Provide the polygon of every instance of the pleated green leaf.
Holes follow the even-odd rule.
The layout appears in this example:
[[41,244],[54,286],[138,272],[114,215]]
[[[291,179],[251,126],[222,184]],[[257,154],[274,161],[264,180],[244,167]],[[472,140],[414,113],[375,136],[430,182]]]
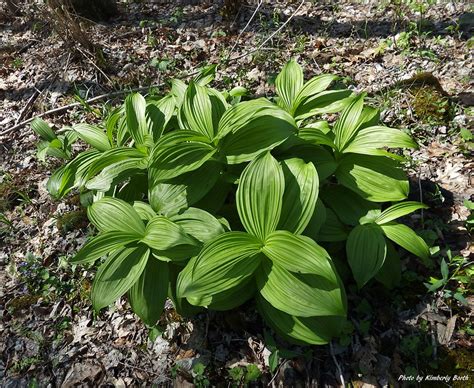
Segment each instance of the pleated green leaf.
[[293,100],[292,108],[290,113],[294,115],[296,111],[301,104],[311,98],[326,90],[333,81],[339,77],[329,74],[324,74],[313,78],[305,83],[303,87],[299,89],[299,91],[296,96]]
[[212,104],[206,88],[192,81],[187,88],[180,109],[178,118],[183,129],[194,131],[203,135],[210,139],[214,138],[214,130],[212,112]]
[[220,139],[220,148],[225,155],[229,164],[236,164],[252,160],[259,154],[264,151],[272,149],[283,142],[296,132],[296,124],[294,120],[287,112],[275,105],[263,99],[258,99],[253,101],[248,101],[237,104],[225,112],[220,121],[217,139]]
[[149,250],[145,245],[132,248],[126,248],[110,256],[99,268],[93,282],[92,291],[92,303],[96,312],[112,303],[126,293],[133,285],[137,281],[144,270],[149,256]]
[[73,264],[77,264],[90,263],[107,254],[123,247],[128,244],[140,240],[137,235],[121,231],[110,231],[98,235],[84,245],[70,261]]
[[268,234],[276,230],[280,217],[282,205],[282,200],[285,187],[285,182],[283,172],[281,167],[271,154],[267,152],[261,155],[249,164],[247,166],[242,173],[237,191],[237,209],[242,223],[247,231],[263,241]]
[[242,232],[230,232],[221,235],[208,242],[197,257],[192,259],[181,272],[178,278],[177,289],[177,294],[179,298],[184,297],[190,297],[193,303],[197,305],[208,303],[209,297],[230,289],[240,284],[246,279],[254,274],[260,263],[259,253],[261,248],[261,243],[254,237]]
[[56,139],[57,138],[54,132],[50,126],[45,121],[40,118],[35,118],[30,124],[33,131],[37,133],[41,138],[50,142]]
[[200,167],[216,153],[216,149],[211,145],[205,142],[195,141],[196,137],[195,132],[183,131],[172,132],[165,136],[159,141],[154,149],[150,164],[150,175],[154,182],[164,181],[178,176],[187,172],[194,171]]
[[52,174],[47,183],[47,190],[54,198],[62,198],[74,188],[77,187],[81,187],[84,182],[85,184],[85,176],[89,167],[100,157],[100,152],[96,150],[88,150],[81,153],[74,159],[58,169]]
[[88,209],[88,215],[89,219],[100,232],[121,231],[143,237],[145,233],[145,226],[139,215],[131,205],[119,199],[111,197],[105,197],[91,205]]
[[405,201],[407,202],[402,202],[391,206],[383,211],[374,221],[378,224],[384,224],[406,215],[420,209],[426,209],[429,207],[422,203],[414,201]]
[[334,282],[337,281],[334,271],[330,263],[330,259],[328,253],[311,239],[305,236],[298,236],[286,231],[275,231],[267,237],[262,252],[274,263],[291,272],[315,274],[326,278]]
[[387,252],[385,260],[383,265],[376,275],[375,279],[380,282],[386,287],[390,289],[394,288],[395,286],[399,285],[401,278],[401,261],[398,253],[393,246],[390,241],[386,241],[387,248]]
[[[298,274],[289,271],[277,264],[268,260],[264,260],[260,269],[256,272],[257,282],[261,295],[274,307],[289,314],[304,317],[332,315],[345,315],[344,297],[344,292],[337,281],[331,280],[321,275],[309,274]],[[337,277],[334,273],[333,278]]]
[[269,326],[284,338],[290,341],[299,344],[308,344],[321,345],[326,344],[334,337],[339,335],[346,320],[344,316],[327,316],[301,317],[293,316],[275,308],[262,297],[258,297],[257,302],[258,310]]
[[[210,309],[218,311],[224,311],[233,309],[241,305],[254,296],[257,290],[254,277],[249,277],[247,280],[236,286],[232,288],[217,294],[212,295],[206,303],[202,306],[206,306]],[[205,300],[203,299],[201,303]]]
[[302,99],[297,106],[293,116],[299,121],[313,116],[328,113],[333,113],[341,111],[345,107],[353,100],[352,91],[348,90],[330,90],[321,92],[307,98]]
[[372,224],[356,226],[349,234],[346,246],[346,249],[349,265],[359,288],[361,288],[371,279],[375,276],[383,265],[385,260],[387,249],[385,239],[382,231],[379,226]]
[[335,143],[339,150],[342,150],[349,143],[356,133],[358,126],[363,107],[364,99],[364,93],[355,98],[347,107],[345,107],[340,116],[334,125]]
[[400,168],[400,164],[396,161],[386,157],[365,155],[349,154],[342,159],[336,172],[336,177],[341,184],[354,191],[366,199],[375,202],[399,201],[404,199],[408,196],[409,186],[405,172]]
[[171,220],[182,228],[187,234],[192,236],[202,242],[206,242],[224,233],[224,229],[221,223],[211,214],[199,208],[189,208],[184,211],[170,217]]
[[77,133],[78,137],[93,147],[100,151],[106,151],[110,149],[111,145],[108,138],[106,133],[102,130],[95,126],[83,123],[72,126],[72,129]]
[[156,250],[167,250],[174,247],[182,245],[189,245],[193,246],[197,245],[197,241],[193,238],[187,235],[183,228],[165,217],[161,216],[157,216],[147,223],[145,231],[145,235],[141,241],[143,243]]
[[358,131],[354,138],[346,145],[342,151],[344,153],[358,153],[368,155],[373,154],[378,155],[378,150],[385,147],[392,148],[418,148],[416,142],[407,134],[398,129],[391,128],[380,126],[372,126]]
[[214,161],[208,161],[196,170],[186,173],[172,179],[161,182],[155,179],[154,171],[149,173],[149,201],[153,208],[159,213],[165,215],[173,215],[197,202],[202,198],[212,189],[219,178],[222,168],[222,164]]
[[335,213],[329,208],[325,208],[326,212],[326,218],[324,223],[321,227],[316,239],[319,242],[333,242],[342,241],[346,240],[348,235],[346,227],[342,223]]
[[320,130],[316,128],[301,128],[298,132],[298,137],[303,140],[311,144],[318,145],[326,145],[334,149],[336,148],[334,143],[330,136],[324,133]]
[[133,204],[133,208],[138,214],[142,220],[143,221],[147,222],[154,218],[156,215],[156,213],[150,205],[144,202],[140,201],[135,201]]
[[322,226],[326,223],[326,209],[321,199],[318,198],[313,214],[306,228],[303,233],[304,235],[309,237],[313,239],[317,239]]
[[146,144],[149,134],[146,115],[146,108],[147,104],[145,98],[138,93],[133,93],[128,96],[125,101],[125,106],[127,129],[130,134],[132,138],[138,146],[142,146]]
[[[321,182],[331,176],[337,169],[338,165],[332,153],[325,148],[321,146],[306,144],[302,145],[298,145],[291,148],[288,153],[289,155],[300,158],[306,161],[307,163],[312,162],[316,169],[318,174],[319,180]],[[289,157],[286,153],[285,157]]]
[[169,282],[169,269],[168,264],[153,258],[148,258],[145,269],[137,280],[129,290],[129,300],[133,310],[145,324],[152,326],[156,325],[162,314],[168,290]]
[[380,226],[387,238],[388,238],[408,251],[421,258],[427,263],[429,259],[430,255],[429,248],[423,239],[416,234],[412,229],[405,225],[399,224],[393,222],[380,225]]
[[156,142],[161,136],[168,123],[173,115],[175,110],[176,104],[175,98],[171,95],[168,95],[157,101],[152,101],[148,102],[146,108],[146,112],[147,126],[151,132],[153,136],[153,140]]
[[366,200],[352,190],[340,185],[327,185],[321,190],[320,195],[326,205],[328,205],[335,213],[340,220],[345,224],[355,226],[359,224],[360,218],[366,215],[371,210],[378,209],[381,207],[377,204]]
[[114,185],[121,182],[147,168],[148,162],[146,158],[139,159],[124,160],[107,166],[96,176],[88,181],[85,186],[88,190],[94,190],[106,192]]
[[276,91],[279,97],[279,105],[288,112],[291,112],[296,97],[298,93],[303,86],[304,79],[303,78],[303,71],[300,65],[293,59],[288,61],[276,78],[275,83]]
[[87,171],[87,180],[92,178],[101,172],[106,168],[111,165],[121,162],[125,161],[134,160],[143,160],[146,158],[146,154],[134,148],[126,147],[119,147],[117,148],[113,148],[100,154],[100,157],[96,159]]
[[285,181],[285,189],[282,202],[282,207],[278,229],[287,230],[296,234],[302,233],[308,224],[313,214],[318,196],[319,184],[319,180],[316,169],[312,163],[305,163],[304,160],[297,158],[283,160],[281,163]]

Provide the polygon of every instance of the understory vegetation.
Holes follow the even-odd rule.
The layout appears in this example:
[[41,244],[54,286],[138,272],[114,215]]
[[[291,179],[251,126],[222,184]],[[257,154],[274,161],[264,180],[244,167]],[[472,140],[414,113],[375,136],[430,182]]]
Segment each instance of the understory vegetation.
[[474,315],[472,241],[474,217],[472,59],[473,6],[466,3],[426,0],[370,1],[266,1],[8,0],[0,9],[0,23],[4,37],[0,43],[0,355],[0,386],[230,386],[338,386],[361,387],[386,386],[471,386],[473,379]]

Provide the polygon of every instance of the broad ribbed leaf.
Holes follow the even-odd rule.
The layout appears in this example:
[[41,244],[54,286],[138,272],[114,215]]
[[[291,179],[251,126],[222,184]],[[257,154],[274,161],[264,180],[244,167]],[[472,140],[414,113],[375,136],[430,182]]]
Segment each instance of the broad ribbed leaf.
[[149,201],[153,208],[159,213],[165,215],[170,215],[175,214],[197,202],[213,188],[220,175],[222,168],[222,164],[214,161],[209,161],[194,171],[186,173],[167,181],[160,182],[155,179],[154,171],[149,172]]
[[216,153],[216,149],[212,145],[199,141],[194,141],[195,136],[193,132],[183,131],[175,131],[163,137],[157,144],[153,152],[150,165],[150,174],[154,182],[166,180],[176,177],[187,172],[194,171],[200,167]]
[[322,146],[312,145],[299,145],[294,147],[290,149],[289,155],[303,159],[307,162],[312,162],[316,169],[318,174],[319,180],[321,182],[326,179],[333,174],[336,170],[338,166],[334,158],[333,154]]
[[246,167],[241,176],[237,192],[237,209],[242,223],[247,231],[263,241],[268,234],[276,230],[280,217],[282,205],[282,200],[285,187],[285,182],[282,169],[277,161],[267,152],[257,158]]
[[390,242],[391,241],[386,241],[387,248],[387,252],[385,260],[383,265],[376,275],[375,279],[383,284],[386,288],[392,289],[400,283],[401,277],[401,261],[398,253]]
[[316,128],[301,128],[298,132],[298,137],[303,140],[311,144],[318,145],[326,145],[334,149],[336,148],[334,143],[330,136],[324,133],[320,130]]
[[254,296],[257,290],[254,278],[249,276],[248,280],[243,282],[235,287],[209,297],[209,301],[205,305],[210,309],[218,311],[224,311],[228,310],[233,309],[241,305]]
[[348,90],[330,90],[328,91],[324,91],[307,98],[302,99],[295,111],[293,116],[299,121],[312,116],[327,113],[333,113],[341,111],[345,107],[352,101],[352,91]]
[[304,84],[297,94],[293,102],[292,108],[290,113],[294,114],[302,102],[306,100],[306,101],[327,89],[334,80],[338,78],[337,76],[329,74],[324,74],[313,78]]
[[148,162],[147,158],[143,158],[141,159],[132,159],[119,162],[109,165],[102,170],[97,176],[88,181],[85,185],[87,189],[101,191],[105,192],[111,189],[112,186],[121,182],[147,168]]
[[342,159],[336,172],[336,176],[339,182],[368,200],[375,202],[400,201],[404,199],[408,196],[409,186],[406,176],[399,163],[386,157],[377,156],[349,154]]
[[320,196],[326,205],[328,205],[336,214],[339,219],[345,224],[354,226],[359,224],[360,218],[366,215],[371,210],[380,208],[378,204],[366,200],[352,190],[340,185],[328,185],[321,189]]
[[73,125],[73,129],[81,139],[93,147],[100,151],[106,151],[110,149],[111,145],[107,136],[105,132],[97,127],[84,123]]
[[157,216],[147,223],[144,237],[141,242],[156,250],[165,250],[182,245],[197,245],[197,241],[191,237],[187,235],[183,228],[165,217],[161,216]]
[[182,128],[200,133],[210,139],[214,138],[214,130],[212,116],[212,105],[206,87],[199,85],[192,81],[187,88],[180,110],[178,118],[182,127]]
[[258,297],[257,302],[258,310],[269,326],[270,326],[284,338],[292,342],[303,344],[309,344],[322,345],[328,343],[334,337],[339,335],[345,322],[344,316],[328,316],[306,317],[296,317],[279,310],[275,308],[262,297]]
[[340,117],[336,122],[334,126],[335,139],[335,143],[339,150],[342,150],[351,140],[354,136],[358,127],[359,122],[361,114],[363,108],[364,98],[365,94],[361,94],[354,99],[341,113]]
[[84,178],[90,165],[101,155],[97,150],[89,150],[81,153],[74,159],[54,172],[49,179],[47,183],[47,190],[54,198],[61,198],[74,188],[82,186],[84,182]]
[[171,220],[182,228],[187,234],[192,236],[202,242],[206,242],[224,233],[224,229],[221,223],[211,214],[199,208],[189,208],[183,212],[170,217]]
[[326,208],[326,218],[324,223],[321,227],[316,239],[319,242],[332,242],[343,241],[347,239],[347,229],[342,223],[334,212],[330,208]]
[[131,205],[119,199],[111,197],[104,197],[88,208],[88,215],[89,219],[100,232],[119,231],[125,232],[136,235],[140,237],[144,236],[145,231],[145,227],[139,215]]
[[152,326],[156,325],[162,313],[167,295],[169,282],[169,271],[168,264],[150,257],[144,270],[138,279],[129,290],[129,300],[133,310],[145,324]]
[[276,91],[279,97],[278,104],[288,112],[291,112],[296,97],[298,93],[303,86],[303,72],[301,66],[293,59],[287,62],[276,78],[275,83]]
[[100,157],[96,159],[87,171],[87,179],[91,179],[102,171],[109,166],[117,163],[125,161],[134,160],[143,160],[146,158],[146,154],[134,148],[126,147],[121,147],[117,148],[114,148],[102,153]]
[[251,160],[263,151],[272,149],[282,143],[296,131],[296,124],[294,120],[288,113],[264,99],[258,99],[240,103],[227,110],[220,120],[217,138],[222,139],[220,146],[227,158],[227,162],[231,164],[236,164]]
[[380,126],[372,126],[358,131],[354,138],[348,143],[342,151],[344,153],[358,153],[368,155],[373,154],[378,155],[378,149],[387,147],[390,148],[417,148],[417,145],[411,137],[407,134],[398,129],[391,128]]
[[[339,282],[333,280],[329,280],[322,276],[311,274],[296,274],[285,269],[279,265],[272,263],[268,260],[264,260],[260,269],[256,272],[257,278],[257,282],[261,295],[274,307],[289,314],[304,317],[332,315],[345,315],[344,296],[344,291],[340,287]],[[334,273],[333,278],[337,277]]]
[[30,124],[33,131],[37,133],[41,138],[50,142],[57,138],[54,132],[50,126],[43,120],[40,118],[35,118]]
[[338,282],[330,263],[330,259],[328,253],[311,239],[305,236],[298,236],[286,231],[275,231],[267,237],[262,252],[274,263],[289,271],[299,273],[312,273],[326,278],[334,282]]
[[356,226],[349,235],[346,246],[348,261],[355,279],[359,288],[362,288],[368,281],[374,277],[383,265],[386,255],[387,249],[385,239],[382,231],[378,225],[371,224]]
[[135,201],[133,204],[134,209],[138,214],[142,220],[143,221],[147,222],[154,218],[156,215],[155,211],[154,211],[150,205],[144,202],[139,201]]
[[316,240],[321,228],[325,224],[326,218],[326,209],[322,201],[318,198],[315,209],[311,218],[306,228],[303,233],[304,235],[309,237]]
[[230,289],[238,285],[254,273],[260,264],[259,254],[261,247],[261,243],[254,237],[242,232],[230,232],[221,235],[206,244],[199,255],[188,263],[178,277],[177,290],[178,297],[191,297],[194,304],[200,305],[200,299],[204,305],[208,302],[208,297]]
[[137,235],[121,231],[109,231],[95,237],[84,245],[70,261],[70,263],[75,264],[90,263],[103,256],[139,239]]
[[405,225],[399,224],[393,222],[381,225],[380,226],[384,233],[388,238],[408,251],[421,258],[425,261],[425,264],[429,259],[430,253],[427,245],[424,240],[415,233],[412,229]]
[[147,144],[148,142],[149,131],[147,126],[146,109],[146,101],[144,97],[138,93],[133,93],[128,96],[125,101],[125,105],[127,128],[132,138],[138,146],[142,146]]
[[92,291],[92,302],[95,310],[98,311],[112,303],[127,292],[139,278],[145,268],[150,253],[148,248],[144,246],[130,248],[126,248],[110,256],[99,268],[93,282]]
[[301,159],[295,158],[285,160],[281,163],[285,181],[285,189],[283,197],[281,214],[278,229],[287,230],[296,234],[301,234],[308,224],[313,214],[318,197],[319,181],[316,169],[311,162],[307,164]]
[[406,215],[415,211],[419,209],[427,209],[428,206],[419,202],[411,201],[408,201],[400,203],[391,206],[382,212],[374,221],[378,224],[384,224]]
[[153,135],[153,140],[156,142],[161,136],[167,124],[171,118],[174,112],[175,108],[175,99],[172,95],[168,95],[157,101],[151,101],[147,104],[146,108],[146,112],[147,126]]

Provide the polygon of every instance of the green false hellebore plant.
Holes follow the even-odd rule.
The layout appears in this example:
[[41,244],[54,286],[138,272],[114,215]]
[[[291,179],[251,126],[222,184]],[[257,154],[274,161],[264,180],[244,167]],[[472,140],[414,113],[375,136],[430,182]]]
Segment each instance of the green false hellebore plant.
[[[175,79],[168,94],[160,98],[130,94],[122,107],[110,112],[102,125],[79,124],[65,129],[57,137],[44,121],[35,121],[32,126],[42,138],[39,156],[71,157],[73,143],[79,138],[91,146],[53,173],[48,183],[50,193],[59,198],[78,188],[98,235],[87,242],[72,260],[74,264],[91,263],[103,258],[92,287],[92,303],[98,311],[126,293],[134,311],[151,327],[158,323],[167,296],[180,314],[190,315],[203,309],[228,310],[254,299],[264,320],[285,338],[299,343],[322,344],[337,336],[345,321],[347,306],[343,282],[350,282],[349,271],[360,289],[374,278],[388,287],[395,286],[400,275],[400,258],[393,242],[426,261],[430,255],[427,245],[413,230],[394,220],[426,206],[416,202],[402,202],[408,195],[408,181],[401,167],[402,157],[389,150],[416,147],[412,139],[401,130],[380,126],[378,110],[364,105],[364,97],[348,90],[331,88],[337,76],[321,75],[304,83],[302,68],[293,60],[286,64],[276,80],[277,97],[273,101],[263,98],[240,101],[245,94],[243,87],[222,93],[206,85],[213,80],[215,67],[209,67],[187,85]],[[323,120],[325,114],[339,112],[339,117],[334,123]]]

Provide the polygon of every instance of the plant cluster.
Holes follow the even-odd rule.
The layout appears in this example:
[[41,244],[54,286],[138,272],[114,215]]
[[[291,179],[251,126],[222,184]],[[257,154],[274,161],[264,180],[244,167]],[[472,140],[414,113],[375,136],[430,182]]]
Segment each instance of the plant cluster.
[[[403,158],[387,149],[417,147],[404,131],[379,125],[378,110],[364,105],[364,94],[358,95],[349,90],[331,88],[338,77],[324,74],[304,82],[302,68],[292,59],[276,78],[276,98],[245,99],[246,90],[241,87],[222,92],[208,86],[215,76],[215,67],[207,67],[187,85],[173,79],[169,93],[161,97],[132,94],[99,125],[80,124],[64,129],[61,136],[56,136],[46,123],[37,120],[32,126],[46,140],[40,144],[40,155],[69,156],[71,139],[81,139],[91,146],[53,173],[47,184],[50,193],[59,199],[76,188],[99,235],[88,241],[71,261],[75,264],[92,263],[103,257],[92,286],[92,302],[97,312],[126,293],[135,313],[151,328],[157,325],[166,297],[171,299],[179,314],[190,315],[203,309],[229,310],[252,299],[268,325],[285,338],[298,343],[323,344],[338,334],[345,321],[347,304],[343,281],[350,271],[360,289],[374,277],[391,288],[400,276],[400,259],[392,241],[426,261],[429,255],[428,246],[413,230],[394,220],[425,206],[416,202],[400,202],[408,196],[409,184],[401,166]],[[337,120],[326,121],[338,112]]]

